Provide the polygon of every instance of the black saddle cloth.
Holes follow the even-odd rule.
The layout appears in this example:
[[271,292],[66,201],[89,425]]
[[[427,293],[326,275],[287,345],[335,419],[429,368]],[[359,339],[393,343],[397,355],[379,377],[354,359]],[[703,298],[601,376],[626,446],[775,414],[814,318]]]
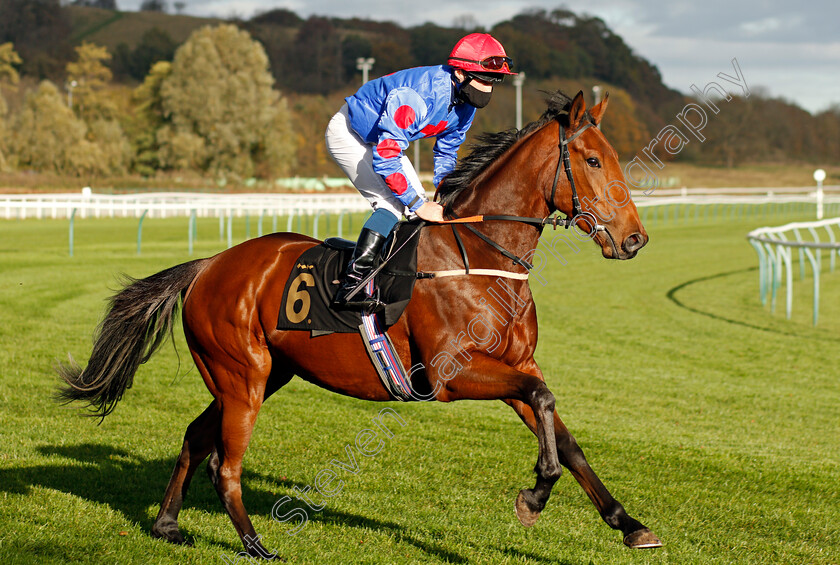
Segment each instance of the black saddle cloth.
[[[355,242],[332,238],[305,251],[297,260],[285,285],[277,326],[281,330],[311,330],[314,336],[337,332],[346,333],[357,333],[362,322],[361,312],[350,310],[333,310],[330,305],[343,277],[347,265],[351,259]],[[383,260],[388,262],[376,276],[380,301],[386,304],[384,311],[379,313],[380,320],[386,328],[396,323],[409,303],[416,278],[418,233],[423,221],[400,222],[383,249]]]

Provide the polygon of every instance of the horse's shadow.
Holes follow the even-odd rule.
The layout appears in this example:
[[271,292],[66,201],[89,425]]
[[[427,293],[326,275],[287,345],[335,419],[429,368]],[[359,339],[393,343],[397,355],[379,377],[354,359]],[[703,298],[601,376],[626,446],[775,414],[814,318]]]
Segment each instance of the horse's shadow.
[[[47,445],[36,449],[45,456],[68,459],[73,461],[0,469],[0,492],[27,494],[33,486],[43,487],[74,495],[87,500],[107,505],[149,532],[154,521],[148,514],[148,507],[159,502],[152,493],[162,494],[174,465],[173,459],[144,459],[118,447],[88,443],[67,446]],[[467,559],[436,544],[414,537],[402,525],[365,516],[325,508],[320,512],[309,512],[309,520],[326,524],[335,524],[396,534],[400,539],[427,553],[449,562],[466,563]],[[296,486],[303,490],[307,485],[245,469],[243,473],[242,497],[253,514],[271,516],[271,510],[279,497],[276,492],[249,486],[250,480],[277,485],[277,491],[289,491]],[[203,471],[199,468],[191,485],[183,507],[222,515],[223,509],[216,493]],[[214,539],[208,540],[234,553],[243,550],[231,529],[230,539]],[[194,537],[189,528],[181,528],[188,540]]]

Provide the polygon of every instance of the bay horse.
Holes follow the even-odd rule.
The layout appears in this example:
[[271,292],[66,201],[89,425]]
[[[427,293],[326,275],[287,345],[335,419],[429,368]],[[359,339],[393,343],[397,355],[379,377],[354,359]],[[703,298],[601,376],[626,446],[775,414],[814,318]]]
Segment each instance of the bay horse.
[[[597,127],[605,113],[607,98],[587,112],[581,91],[573,100],[558,91],[550,96],[544,116],[522,129],[484,135],[482,142],[444,182],[439,195],[448,217],[459,218],[483,214],[485,222],[463,226],[432,224],[421,230],[418,245],[418,271],[457,274],[417,280],[408,308],[388,333],[405,367],[423,366],[411,374],[413,387],[435,401],[501,400],[510,406],[539,440],[535,488],[521,490],[515,502],[516,515],[524,526],[534,525],[564,467],[569,469],[610,527],[622,531],[624,544],[632,548],[659,547],[662,543],[646,526],[631,517],[603,485],[555,409],[555,401],[534,358],[537,341],[536,311],[526,274],[544,226],[558,223],[557,210],[568,216],[559,224],[586,232],[608,259],[631,259],[649,240],[628,192],[620,203],[608,192],[625,181],[615,151]],[[189,425],[151,534],[174,543],[186,543],[176,521],[191,479],[198,465],[209,457],[207,472],[236,530],[251,556],[267,556],[267,550],[260,544],[241,497],[242,461],[261,405],[295,375],[328,390],[363,400],[393,401],[377,375],[357,334],[336,333],[312,338],[307,331],[281,331],[276,329],[285,283],[298,256],[319,241],[300,234],[276,233],[244,242],[212,257],[191,261],[129,284],[111,299],[109,310],[99,327],[90,360],[84,371],[72,361],[57,368],[65,383],[58,396],[65,401],[84,401],[101,419],[111,412],[129,386],[140,363],[146,362],[171,332],[174,317],[181,306],[185,337],[195,363],[214,401]],[[503,307],[491,308],[481,294],[487,287],[487,273],[495,273],[509,288]],[[438,353],[458,347],[458,372],[434,370]],[[463,332],[477,316],[484,320],[486,333]],[[491,329],[497,339],[491,349],[484,338]]]

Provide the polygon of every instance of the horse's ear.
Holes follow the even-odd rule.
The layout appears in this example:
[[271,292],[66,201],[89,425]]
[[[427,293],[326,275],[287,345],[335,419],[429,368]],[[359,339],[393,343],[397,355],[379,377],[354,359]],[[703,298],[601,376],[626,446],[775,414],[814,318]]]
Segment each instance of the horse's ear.
[[606,110],[608,104],[609,94],[607,91],[604,96],[603,100],[592,108],[591,108],[589,112],[593,122],[596,126],[600,123]]
[[578,128],[586,110],[583,92],[579,91],[573,100],[569,112],[569,130],[574,131]]

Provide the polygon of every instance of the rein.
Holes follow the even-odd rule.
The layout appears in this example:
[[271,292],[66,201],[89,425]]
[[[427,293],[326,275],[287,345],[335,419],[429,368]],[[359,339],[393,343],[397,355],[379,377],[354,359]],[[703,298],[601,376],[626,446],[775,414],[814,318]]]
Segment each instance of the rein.
[[[528,271],[534,269],[532,264],[509,251],[471,225],[487,221],[512,221],[533,225],[541,231],[547,225],[551,225],[555,230],[559,226],[568,229],[581,218],[593,227],[587,234],[602,231],[606,233],[613,248],[614,256],[618,256],[614,239],[604,225],[600,224],[594,214],[582,211],[577,192],[571,167],[568,145],[594,124],[588,122],[569,138],[565,138],[565,129],[558,120],[560,153],[552,187],[550,205],[553,207],[562,164],[572,192],[572,214],[563,218],[556,214],[541,218],[511,215],[478,215],[461,218],[457,217],[436,224],[439,225],[451,225],[465,268],[461,270],[421,272],[416,273],[418,278],[432,278],[436,276],[454,276],[475,274],[504,276],[508,278],[527,279],[528,274],[482,269],[470,269],[468,256],[462,240],[456,229],[457,224],[461,224],[486,243],[508,258]],[[385,267],[387,260],[375,268],[348,296],[348,300],[357,293]],[[420,222],[417,228],[403,244],[403,246],[420,231],[426,222]]]
[[481,215],[462,218],[455,217],[442,223],[451,225],[465,267],[464,274],[470,275],[469,261],[462,240],[456,229],[456,224],[461,224],[486,243],[517,264],[521,265],[529,271],[534,268],[532,264],[512,253],[469,224],[487,221],[513,221],[533,225],[541,231],[547,225],[551,225],[555,231],[558,226],[568,229],[576,223],[578,219],[582,219],[592,226],[590,235],[596,232],[605,232],[609,238],[615,256],[617,256],[617,251],[614,239],[604,225],[599,223],[595,215],[590,212],[582,212],[570,163],[570,156],[568,145],[594,124],[588,122],[567,139],[565,135],[565,128],[558,121],[559,131],[559,145],[560,153],[551,191],[550,206],[553,206],[560,175],[562,165],[571,188],[572,196],[572,214],[565,217],[560,217],[559,213],[540,218],[511,215]]

